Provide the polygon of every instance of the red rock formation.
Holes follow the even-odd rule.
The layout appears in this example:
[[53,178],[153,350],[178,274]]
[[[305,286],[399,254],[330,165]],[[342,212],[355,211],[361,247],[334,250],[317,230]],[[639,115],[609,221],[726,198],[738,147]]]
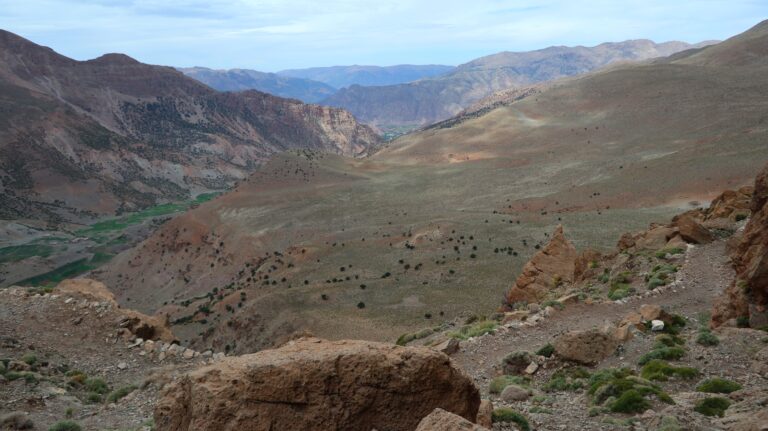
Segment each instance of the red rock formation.
[[545,298],[549,291],[557,287],[561,283],[573,281],[578,254],[572,243],[565,238],[562,226],[558,226],[555,231],[550,241],[543,249],[536,253],[524,267],[521,274],[517,279],[514,285],[506,295],[506,303],[511,305],[517,302],[537,302]]
[[732,251],[731,256],[736,275],[736,279],[726,290],[721,298],[716,302],[711,322],[712,326],[719,326],[733,318],[743,318],[748,317],[751,325],[755,327],[762,326],[768,323],[768,248],[768,166],[766,166],[756,179],[751,205],[752,215],[738,243]]
[[304,338],[275,349],[237,357],[230,357],[190,373],[164,390],[155,410],[155,422],[158,431],[217,430],[292,430],[296,431],[349,430],[414,430],[421,420],[438,407],[472,421],[476,418],[480,401],[479,393],[469,378],[453,366],[447,356],[429,348],[403,347],[364,341],[344,341],[332,342],[314,338]]

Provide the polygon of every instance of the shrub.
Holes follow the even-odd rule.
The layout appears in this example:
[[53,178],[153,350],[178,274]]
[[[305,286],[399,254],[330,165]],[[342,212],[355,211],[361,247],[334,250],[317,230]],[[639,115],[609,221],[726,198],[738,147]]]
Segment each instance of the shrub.
[[644,378],[650,380],[666,381],[668,377],[677,376],[681,378],[688,379],[696,377],[699,373],[697,369],[690,367],[675,367],[664,361],[656,359],[650,361],[642,367],[641,376]]
[[35,365],[37,362],[37,356],[33,353],[29,353],[24,355],[21,359],[21,361],[31,366]]
[[510,385],[527,386],[530,384],[530,379],[526,377],[517,376],[509,375],[503,375],[493,379],[489,386],[489,392],[493,394],[500,394],[506,387]]
[[547,300],[542,303],[541,306],[543,308],[550,306],[554,308],[559,310],[563,310],[565,307],[565,305],[558,301],[554,300]]
[[111,403],[115,403],[137,389],[137,385],[129,385],[120,388],[110,393],[107,397],[107,402]]
[[95,404],[97,403],[101,403],[102,399],[102,395],[95,392],[91,392],[87,394],[86,399],[87,402]]
[[480,321],[482,322],[477,322],[470,325],[465,325],[457,331],[449,333],[449,336],[459,339],[464,340],[475,337],[490,333],[494,333],[497,326],[497,322],[491,321]]
[[730,406],[731,402],[727,399],[722,397],[711,397],[700,400],[695,404],[694,411],[707,416],[714,416],[723,417],[726,409]]
[[543,356],[548,358],[552,356],[554,353],[554,348],[552,344],[548,344],[536,351],[536,355]]
[[672,416],[663,416],[658,431],[682,431],[676,417]]
[[715,346],[719,344],[719,338],[713,334],[708,330],[700,330],[698,336],[696,340],[697,343],[703,346]]
[[509,408],[502,407],[495,409],[492,413],[492,420],[494,423],[501,422],[512,422],[516,424],[521,431],[530,431],[530,426],[527,419],[521,414]]
[[726,379],[718,378],[713,378],[704,381],[699,384],[696,389],[701,392],[712,393],[723,393],[727,394],[741,389],[743,387],[741,385],[735,382]]
[[79,424],[75,422],[67,420],[63,420],[65,421],[60,421],[55,423],[54,425],[49,428],[49,431],[81,431],[82,429]]
[[575,391],[584,388],[587,384],[587,380],[590,376],[589,372],[579,366],[575,368],[563,369],[557,371],[553,374],[548,382],[543,385],[542,389],[547,392],[562,391]]
[[745,220],[748,216],[749,215],[745,214],[741,213],[743,214],[737,214],[735,217],[735,221],[738,222]]
[[96,393],[101,395],[105,394],[109,392],[109,388],[107,384],[103,379],[99,378],[89,378],[85,380],[85,386],[88,391]]
[[740,328],[746,328],[750,327],[749,318],[748,316],[738,316],[736,320],[737,326]]
[[636,390],[631,389],[624,392],[611,404],[610,409],[612,412],[625,413],[639,413],[643,412],[651,407],[651,403]]
[[638,365],[644,365],[655,359],[670,360],[677,360],[681,358],[685,355],[685,350],[680,347],[668,347],[658,347],[651,351],[641,356],[638,361]]
[[685,250],[679,247],[670,247],[672,248],[667,248],[660,250],[656,252],[655,256],[660,259],[665,259],[665,258],[667,254],[672,255],[680,254],[684,253]]
[[520,351],[516,352],[513,352],[504,357],[502,361],[502,367],[505,374],[514,374],[519,373],[526,369],[528,365],[532,362],[532,358],[530,353],[526,351]]
[[[605,405],[609,410],[618,412],[629,411],[644,404],[638,399],[637,395],[644,399],[648,395],[654,395],[662,402],[673,404],[673,400],[658,386],[645,379],[637,377],[630,369],[623,368],[621,369],[607,369],[596,372],[589,379],[590,386],[588,392],[594,404],[600,406]],[[624,395],[632,390],[632,394]]]

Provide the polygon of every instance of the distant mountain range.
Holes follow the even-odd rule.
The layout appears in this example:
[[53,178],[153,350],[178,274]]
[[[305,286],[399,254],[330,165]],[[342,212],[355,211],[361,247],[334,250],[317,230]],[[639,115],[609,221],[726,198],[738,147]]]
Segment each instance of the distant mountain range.
[[307,79],[318,81],[339,89],[354,85],[367,86],[376,86],[395,85],[443,75],[454,70],[455,66],[437,65],[413,65],[377,66],[367,66],[354,65],[348,66],[321,67],[302,69],[285,70],[277,73],[282,76]]
[[309,79],[297,78],[252,70],[243,69],[215,70],[202,67],[194,67],[192,68],[178,68],[182,73],[220,91],[234,91],[257,90],[281,97],[297,99],[307,103],[317,103],[335,93],[337,89],[327,84]]
[[667,56],[681,51],[714,43],[709,42],[693,45],[682,42],[669,42],[658,44],[648,40],[632,40],[618,43],[606,43],[593,47],[568,47],[560,46],[527,52],[504,52],[480,58],[459,66],[446,75],[404,84],[374,87],[353,86],[339,91],[322,102],[327,105],[345,108],[351,112],[362,122],[379,126],[411,125],[422,126],[452,117],[475,102],[497,91],[586,73],[616,62],[627,61],[638,61]]
[[349,113],[340,109],[310,105],[251,90],[239,93],[220,93],[169,67],[147,65],[121,54],[108,54],[90,61],[76,61],[8,32],[0,30],[0,219],[43,219],[50,222],[87,220],[90,216],[140,208],[154,204],[159,200],[188,198],[191,193],[225,189],[246,176],[274,153],[292,149],[307,149],[353,156],[365,155],[381,142],[370,127],[360,125]]

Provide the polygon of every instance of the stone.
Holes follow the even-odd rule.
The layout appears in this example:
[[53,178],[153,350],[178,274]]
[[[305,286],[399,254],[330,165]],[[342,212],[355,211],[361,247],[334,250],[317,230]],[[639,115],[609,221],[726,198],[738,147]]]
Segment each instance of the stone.
[[619,342],[611,334],[595,329],[583,331],[572,331],[559,336],[555,340],[553,344],[556,354],[562,359],[588,365],[595,365],[615,352]]
[[531,394],[529,390],[520,386],[512,384],[505,387],[500,396],[502,400],[507,402],[524,401],[528,399]]
[[117,364],[117,368],[120,370],[124,370],[128,368],[128,364],[125,362],[120,362]]
[[665,326],[664,321],[660,320],[652,320],[651,323],[651,330],[655,332],[658,332],[663,331]]
[[686,213],[685,213],[673,218],[673,224],[678,230],[679,235],[685,242],[696,244],[706,244],[711,242],[714,240],[714,236],[698,221],[691,215]]
[[312,338],[299,338],[278,348],[241,356],[230,356],[186,374],[163,389],[155,408],[154,418],[157,431],[246,429],[255,431],[281,429],[298,431],[343,429],[409,431],[414,430],[422,419],[438,407],[470,420],[475,420],[480,402],[479,392],[469,377],[453,366],[447,356],[430,348],[394,346],[389,344],[352,340],[334,342]]
[[508,354],[502,361],[502,367],[504,374],[517,375],[524,373],[525,371],[533,361],[533,357],[529,352],[523,351],[519,351]]
[[670,239],[664,247],[665,249],[669,249],[678,248],[685,250],[688,248],[688,244],[680,235],[676,235],[671,238]]
[[460,345],[460,341],[454,338],[450,338],[433,347],[434,349],[439,351],[447,355],[451,355],[459,351]]
[[562,226],[558,226],[551,237],[550,241],[544,248],[537,252],[523,268],[513,287],[508,292],[505,299],[508,306],[521,302],[539,302],[547,297],[550,291],[554,290],[564,283],[572,283],[574,279],[575,265],[578,254],[572,243],[565,238]]
[[630,312],[623,318],[619,324],[619,327],[626,326],[633,326],[639,329],[644,329],[643,317],[640,313],[636,312]]
[[643,320],[646,321],[660,320],[670,325],[673,321],[672,315],[666,312],[661,306],[653,304],[644,304],[640,306],[639,312]]
[[634,333],[632,331],[635,326],[627,324],[628,325],[619,326],[614,329],[613,335],[615,339],[621,342],[625,342],[630,340],[634,337]]
[[676,228],[665,226],[655,226],[641,235],[641,236],[636,242],[636,249],[645,250],[658,250],[664,248],[668,242],[677,232]]
[[535,374],[539,367],[539,365],[535,362],[531,362],[528,366],[524,371],[524,373],[528,375],[532,375]]
[[493,425],[492,422],[492,415],[494,408],[492,401],[488,399],[483,399],[480,404],[475,422],[479,425],[487,428],[491,429]]
[[440,408],[436,408],[435,410],[419,422],[416,431],[487,431],[487,428],[475,424],[455,414],[446,411]]
[[530,312],[526,310],[519,310],[517,311],[509,312],[505,312],[503,320],[502,319],[502,324],[506,324],[511,322],[524,321],[527,319],[530,314]]
[[190,359],[194,358],[196,352],[195,351],[188,348],[183,351],[182,356],[185,359]]
[[528,304],[527,308],[530,313],[538,313],[541,309],[540,305],[537,303],[530,303],[532,304]]

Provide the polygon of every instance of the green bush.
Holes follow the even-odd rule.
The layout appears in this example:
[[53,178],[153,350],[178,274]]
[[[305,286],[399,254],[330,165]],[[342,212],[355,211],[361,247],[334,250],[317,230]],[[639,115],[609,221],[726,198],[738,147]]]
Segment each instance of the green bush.
[[611,404],[610,409],[612,412],[625,413],[641,413],[647,410],[651,407],[651,403],[636,390],[631,389],[624,392]]
[[94,392],[89,392],[86,397],[86,401],[93,404],[101,403],[102,401],[102,395],[98,393]]
[[[634,408],[640,408],[644,403],[638,400],[637,394],[644,399],[649,395],[654,395],[661,401],[670,404],[674,403],[670,396],[663,391],[660,387],[645,379],[635,376],[633,371],[627,368],[620,369],[607,369],[598,371],[590,377],[588,393],[595,405],[607,407],[610,411],[628,411]],[[628,391],[634,391],[626,396]]]
[[49,428],[49,431],[81,431],[82,429],[79,424],[75,422],[67,420],[63,420],[65,421],[60,421],[55,423],[54,425]]
[[552,356],[553,355],[555,350],[552,344],[548,344],[536,351],[536,355],[543,356],[548,358]]
[[700,330],[698,336],[696,340],[697,343],[703,346],[715,346],[719,344],[719,338],[713,334],[708,330]]
[[493,394],[500,394],[503,390],[505,388],[510,385],[527,386],[530,384],[530,379],[526,377],[509,375],[503,375],[493,379],[489,386],[489,392]]
[[564,391],[575,391],[583,388],[587,386],[587,380],[590,376],[589,372],[579,366],[574,368],[569,368],[556,371],[551,377],[549,381],[543,385],[542,389],[547,392]]
[[87,390],[98,394],[103,395],[109,392],[109,388],[107,384],[103,379],[99,378],[87,378],[84,383]]
[[26,353],[21,359],[21,361],[31,366],[34,366],[37,362],[38,361],[37,356],[33,353]]
[[656,336],[655,340],[656,342],[655,348],[670,347],[681,346],[685,344],[685,340],[677,335],[669,334],[661,334]]
[[132,392],[137,389],[137,385],[129,385],[120,388],[110,393],[107,397],[107,402],[111,403],[115,403]]
[[672,248],[667,248],[660,250],[656,252],[655,256],[660,259],[664,259],[665,258],[667,254],[673,255],[680,254],[684,253],[685,249],[678,247],[670,247]]
[[676,417],[672,416],[663,416],[661,422],[660,426],[658,431],[682,431],[682,430]]
[[655,359],[670,360],[678,360],[682,358],[685,354],[685,350],[680,347],[668,347],[659,347],[641,356],[638,361],[638,364],[642,366],[646,364]]
[[498,325],[496,321],[483,321],[464,326],[457,331],[449,333],[449,336],[455,338],[463,340],[479,336],[490,333],[494,333]]
[[502,361],[502,369],[505,374],[514,374],[522,372],[533,360],[532,355],[526,351],[519,351],[517,352],[513,352],[505,356]]
[[516,424],[521,431],[530,431],[531,429],[527,419],[521,414],[509,408],[503,407],[495,409],[492,413],[492,422],[496,423],[503,422],[512,422]]
[[737,326],[740,328],[746,328],[750,327],[749,318],[748,316],[738,316],[736,320]]
[[714,416],[723,417],[726,409],[730,406],[731,402],[727,399],[722,397],[711,397],[700,400],[695,404],[694,411],[707,416]]
[[649,380],[666,381],[670,377],[675,376],[686,379],[690,379],[700,375],[697,369],[690,367],[675,367],[664,361],[656,359],[650,361],[643,366],[641,373],[642,377]]
[[713,378],[704,381],[699,384],[696,389],[701,392],[712,393],[723,393],[727,394],[741,389],[743,387],[741,385],[735,382],[728,380],[720,378]]

